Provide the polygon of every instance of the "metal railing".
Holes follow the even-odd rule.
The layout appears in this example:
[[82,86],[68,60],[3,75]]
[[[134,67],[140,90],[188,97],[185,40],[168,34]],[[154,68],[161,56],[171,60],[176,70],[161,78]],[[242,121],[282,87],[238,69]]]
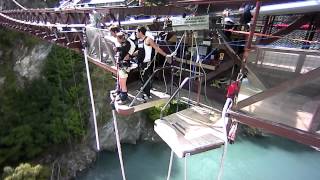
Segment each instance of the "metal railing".
[[[186,69],[174,66],[164,66],[166,67],[162,67],[155,70],[145,83],[140,89],[138,93],[134,98],[130,104],[129,103],[129,107],[133,107],[132,106],[135,102],[137,98],[142,92],[154,76],[158,71],[166,69],[176,69],[186,71],[191,71],[188,69]],[[202,76],[202,73],[199,74],[199,72],[193,72],[199,75],[195,76],[195,77],[199,77]]]
[[160,114],[160,119],[164,118],[163,117],[163,112],[170,103],[178,93],[183,87],[186,83],[192,79],[194,79],[202,76],[202,74],[198,74],[200,75],[196,75],[192,77],[188,77],[184,79],[178,88],[171,96],[167,102],[162,108]]

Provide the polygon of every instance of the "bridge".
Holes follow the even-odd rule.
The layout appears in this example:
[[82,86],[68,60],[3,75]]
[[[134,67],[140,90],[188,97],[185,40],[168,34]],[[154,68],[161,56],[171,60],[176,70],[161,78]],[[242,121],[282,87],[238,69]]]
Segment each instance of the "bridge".
[[[319,89],[320,63],[318,50],[310,50],[310,48],[319,44],[320,17],[318,12],[320,8],[320,2],[313,1],[317,4],[299,8],[299,17],[289,22],[281,29],[274,23],[275,19],[290,11],[289,7],[283,7],[282,13],[273,9],[267,10],[267,6],[261,6],[261,15],[259,18],[260,1],[257,1],[252,25],[249,31],[228,29],[216,20],[221,18],[222,12],[211,13],[209,17],[215,24],[212,33],[214,44],[223,50],[226,57],[224,61],[217,65],[203,64],[199,61],[187,60],[183,58],[173,58],[174,64],[154,70],[177,69],[194,73],[196,75],[187,77],[182,81],[169,93],[161,88],[154,92],[155,100],[144,104],[138,104],[134,101],[144,88],[132,87],[133,91],[131,95],[133,99],[129,105],[114,105],[118,113],[128,115],[166,102],[165,108],[185,85],[189,81],[196,79],[192,90],[195,94],[195,101],[185,100],[192,107],[169,116],[160,118],[156,123],[155,130],[168,144],[179,157],[185,157],[197,153],[227,145],[224,118],[224,113],[237,121],[308,145],[320,148],[319,126],[320,122],[320,104],[319,97],[315,94]],[[178,1],[166,6],[102,7],[75,7],[63,9],[35,9],[1,10],[0,15],[0,26],[29,34],[41,39],[84,54],[85,59],[113,74],[117,73],[116,63],[112,61],[106,62],[113,55],[109,53],[105,62],[101,49],[106,50],[110,48],[104,37],[108,34],[107,27],[114,23],[127,27],[141,25],[148,25],[151,31],[156,32],[161,31],[164,23],[168,19],[199,12],[181,5],[188,4],[195,4],[200,8],[202,4],[210,10],[210,4],[222,7],[222,1],[191,0],[193,1]],[[246,77],[251,83],[242,82],[237,105],[223,113],[221,118],[212,120],[212,108],[200,103],[199,96],[208,92],[209,99],[215,97],[217,91],[202,85],[220,75],[233,69],[236,65],[242,67],[242,72],[247,71]],[[303,49],[293,48],[278,48],[252,45],[253,37],[257,37],[254,41],[264,45],[274,43],[278,40],[289,40],[304,45]],[[225,32],[230,32],[238,37],[243,36],[247,38],[242,45],[245,49],[244,54],[240,57],[233,43],[238,42],[230,39]],[[196,33],[184,31],[185,33],[177,33],[177,46],[191,34],[192,43]],[[305,31],[305,37],[294,38],[286,37],[298,29]],[[94,112],[94,106],[89,69],[87,64],[87,71],[92,107]],[[281,111],[276,111],[279,99],[283,100],[280,106],[294,115],[291,116]],[[128,20],[129,15],[142,15],[144,19]],[[99,23],[91,21],[95,14],[99,15]],[[203,72],[196,73],[190,67],[202,68]],[[200,132],[204,133],[197,139],[189,138]],[[254,1],[236,1],[230,6],[245,2],[256,2]],[[179,63],[183,63],[191,69],[179,67]],[[287,58],[288,53],[292,55],[295,59]],[[300,27],[308,23],[307,29]],[[241,14],[237,10],[234,15]],[[98,138],[96,146],[99,150]],[[297,105],[290,105],[293,101]],[[174,78],[171,74],[172,84]],[[125,31],[130,32],[129,27]],[[190,131],[194,127],[199,127]],[[311,85],[306,83],[310,81]],[[304,91],[307,87],[308,91]],[[298,94],[300,98],[296,98]]]

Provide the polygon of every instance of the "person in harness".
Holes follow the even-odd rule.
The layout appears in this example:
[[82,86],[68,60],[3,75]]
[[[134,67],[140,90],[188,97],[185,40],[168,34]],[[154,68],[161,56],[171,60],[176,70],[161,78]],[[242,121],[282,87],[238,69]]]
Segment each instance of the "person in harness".
[[[227,116],[227,110],[231,108],[236,97],[239,92],[239,80],[233,82],[228,86],[227,90],[226,99],[227,97],[225,104],[223,108],[222,115],[223,117]],[[227,126],[227,130],[228,142],[231,144],[233,144],[235,140],[236,136],[237,126],[238,128],[238,123],[235,121],[230,121],[229,118],[226,118],[227,122],[225,122],[226,126]]]
[[[139,26],[136,31],[136,35],[138,39],[138,49],[135,54],[136,56],[137,54],[137,59],[139,64],[140,72],[140,78],[143,86],[151,75],[153,71],[151,64],[153,59],[156,54],[156,52],[159,53],[167,58],[169,58],[175,55],[175,52],[169,55],[162,50],[153,40],[153,39],[146,35],[146,28],[142,26]],[[152,98],[151,95],[150,91],[152,87],[150,81],[146,86],[143,91],[145,93],[141,96],[143,97],[136,98],[140,101],[144,101],[144,102],[149,99]]]
[[132,68],[130,60],[134,52],[135,47],[131,47],[133,46],[126,37],[124,33],[120,32],[119,31],[116,35],[117,40],[120,45],[121,46],[117,47],[118,62],[119,70],[118,68],[119,86],[119,93],[116,97],[116,101],[120,104],[124,104],[126,103],[128,99],[128,95],[127,93],[128,91],[126,83],[127,82],[128,74]]

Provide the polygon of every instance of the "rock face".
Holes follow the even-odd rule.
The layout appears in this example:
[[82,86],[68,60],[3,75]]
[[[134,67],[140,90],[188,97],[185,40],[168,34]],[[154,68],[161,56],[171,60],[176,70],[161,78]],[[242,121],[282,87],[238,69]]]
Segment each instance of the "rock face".
[[40,44],[38,45],[37,45],[29,52],[28,48],[26,47],[17,48],[14,52],[14,58],[16,61],[14,68],[14,70],[18,75],[18,77],[21,77],[26,79],[29,80],[29,81],[39,77],[40,75],[41,70],[45,60],[47,57],[51,49],[52,45],[46,44]]
[[[119,116],[117,118],[117,123],[120,139],[122,143],[137,144],[135,143],[139,140],[143,140],[148,141],[157,142],[161,141],[160,137],[153,131],[153,127],[152,123],[148,122],[146,119],[145,115],[142,113],[137,113],[127,117],[123,117]],[[100,145],[103,150],[115,150],[116,148],[116,138],[114,128],[114,122],[112,118],[111,120],[106,123],[99,131],[99,135]],[[92,141],[95,146],[95,139],[92,139]]]

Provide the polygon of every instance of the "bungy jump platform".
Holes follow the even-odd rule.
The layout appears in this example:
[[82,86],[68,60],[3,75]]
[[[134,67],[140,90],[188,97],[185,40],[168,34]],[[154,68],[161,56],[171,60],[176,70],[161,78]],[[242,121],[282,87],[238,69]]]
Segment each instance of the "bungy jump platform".
[[[220,112],[214,111],[208,108],[193,105],[187,109],[183,110],[162,118],[155,121],[154,130],[169,146],[176,154],[180,159],[188,155],[192,155],[214,149],[221,147],[224,143],[225,135],[223,129],[223,121],[221,117]],[[127,104],[119,105],[116,100],[114,104],[119,115],[129,115],[152,107],[161,105],[169,101],[170,95],[162,92],[156,88],[151,89],[152,99],[145,102],[134,101],[132,106],[128,106],[132,102],[139,92],[139,83],[132,83],[128,85],[129,93],[128,91],[129,100]],[[111,100],[116,98],[110,93]]]
[[[190,108],[183,110],[162,118],[155,121],[154,130],[169,146],[178,157],[182,158],[188,155],[192,155],[221,147],[224,143],[225,136],[223,128],[223,121],[220,115],[222,113],[211,110],[211,109],[196,105],[192,105]],[[115,97],[110,92],[110,98],[114,103],[115,109],[118,114],[127,116],[140,111],[153,107],[165,104],[166,102],[170,101],[170,95],[163,92],[163,88],[154,85],[155,88],[152,88],[151,93],[152,99],[150,99],[145,102],[138,101],[137,98],[141,92],[141,85],[137,81],[132,83],[128,84],[128,94],[129,100],[124,104],[120,104],[115,101]],[[114,65],[107,63],[102,63],[97,59],[90,57],[89,61],[115,74],[117,69]]]
[[128,102],[125,104],[120,104],[115,101],[115,97],[110,93],[110,97],[112,101],[114,101],[115,108],[118,114],[127,116],[128,115],[147,109],[153,107],[161,105],[165,103],[169,100],[170,96],[170,95],[167,94],[162,92],[156,88],[152,88],[150,92],[151,92],[152,99],[147,100],[144,102],[139,101],[134,97],[137,97],[139,92],[140,84],[141,83],[135,82],[128,85]]
[[170,115],[162,118],[155,121],[154,129],[157,134],[163,139],[176,154],[178,157],[182,158],[188,155],[191,155],[218,148],[224,145],[224,140],[223,123],[222,119],[219,114],[219,117],[209,109],[198,106],[192,106],[192,107]]

